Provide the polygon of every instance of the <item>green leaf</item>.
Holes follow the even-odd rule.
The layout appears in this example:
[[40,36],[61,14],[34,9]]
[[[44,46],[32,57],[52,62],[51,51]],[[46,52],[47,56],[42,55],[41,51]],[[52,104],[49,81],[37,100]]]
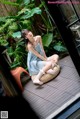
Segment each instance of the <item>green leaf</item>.
[[60,52],[64,52],[67,51],[66,47],[63,46],[59,44],[56,44],[54,47],[54,49]]
[[18,42],[17,42],[16,46],[17,50],[16,48],[17,51],[19,49],[20,51],[19,45],[20,46],[23,46],[24,44],[24,42],[22,41]]
[[12,48],[13,47],[9,47],[7,50],[7,51],[10,57],[11,56],[15,53],[14,52]]
[[34,2],[34,0],[23,0],[24,5],[28,5],[32,3],[30,2]]
[[49,46],[53,39],[53,33],[50,33],[46,34],[43,36],[43,40],[42,41],[44,46],[48,47]]
[[18,12],[18,16],[25,13],[25,12],[29,12],[29,9],[23,8],[22,10]]
[[41,14],[41,9],[38,7],[34,8],[31,10],[24,13],[26,14],[22,16],[21,19],[27,19],[31,17],[35,14]]
[[23,0],[24,4],[27,5],[30,3],[30,0]]
[[10,26],[9,24],[8,30],[11,31],[17,31],[18,27],[17,23],[15,22],[13,22]]
[[5,22],[6,21],[6,17],[0,17],[0,22]]
[[31,24],[33,23],[29,20],[22,20],[20,23],[23,29],[27,29],[25,28],[30,29],[31,29]]
[[7,46],[9,43],[6,41],[8,40],[0,39],[0,44],[3,46]]
[[15,38],[21,38],[21,32],[20,31],[13,33],[12,37],[13,36]]
[[15,63],[11,64],[10,68],[12,69],[13,68],[17,68],[15,67],[20,66],[21,63],[19,62],[17,63]]
[[34,8],[31,10],[32,15],[33,14],[37,13],[35,14],[41,14],[41,9],[38,7]]

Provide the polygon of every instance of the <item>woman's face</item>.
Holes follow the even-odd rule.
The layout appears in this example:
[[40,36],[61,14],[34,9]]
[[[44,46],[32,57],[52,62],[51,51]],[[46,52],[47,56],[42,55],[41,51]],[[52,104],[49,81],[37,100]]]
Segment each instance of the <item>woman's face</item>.
[[26,36],[29,40],[33,38],[33,34],[30,30],[26,35]]

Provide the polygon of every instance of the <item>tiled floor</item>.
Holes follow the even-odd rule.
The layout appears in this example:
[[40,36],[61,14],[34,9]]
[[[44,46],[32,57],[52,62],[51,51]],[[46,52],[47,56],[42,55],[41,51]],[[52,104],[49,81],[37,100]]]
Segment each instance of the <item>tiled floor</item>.
[[80,92],[80,78],[71,59],[70,56],[68,56],[64,58],[59,61],[59,63],[61,67],[61,71],[60,73],[56,78],[40,87],[39,86],[35,86],[32,82],[31,80],[26,84],[24,89],[23,96],[30,104],[31,106],[38,115],[39,115],[40,119],[45,119],[51,114],[55,111],[65,103],[68,101],[78,93]]

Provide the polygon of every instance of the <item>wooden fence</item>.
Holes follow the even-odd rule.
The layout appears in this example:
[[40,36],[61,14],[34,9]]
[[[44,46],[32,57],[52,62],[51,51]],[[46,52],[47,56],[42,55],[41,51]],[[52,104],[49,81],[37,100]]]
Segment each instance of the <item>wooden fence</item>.
[[[17,7],[11,5],[3,4],[0,2],[0,16],[8,16],[10,13],[12,15],[16,13],[17,9]],[[11,0],[9,1],[15,2],[17,0]]]

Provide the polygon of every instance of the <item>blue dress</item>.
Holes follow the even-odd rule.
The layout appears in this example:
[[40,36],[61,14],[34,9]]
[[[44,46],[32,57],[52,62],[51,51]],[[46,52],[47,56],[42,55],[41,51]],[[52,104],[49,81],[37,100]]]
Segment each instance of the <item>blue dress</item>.
[[[28,69],[30,76],[38,74],[41,69],[42,69],[45,64],[44,62],[46,61],[43,61],[32,53],[30,50],[28,53],[27,59],[27,63]],[[43,56],[44,56],[44,54],[41,46],[39,42],[35,47],[35,50],[40,54]]]

